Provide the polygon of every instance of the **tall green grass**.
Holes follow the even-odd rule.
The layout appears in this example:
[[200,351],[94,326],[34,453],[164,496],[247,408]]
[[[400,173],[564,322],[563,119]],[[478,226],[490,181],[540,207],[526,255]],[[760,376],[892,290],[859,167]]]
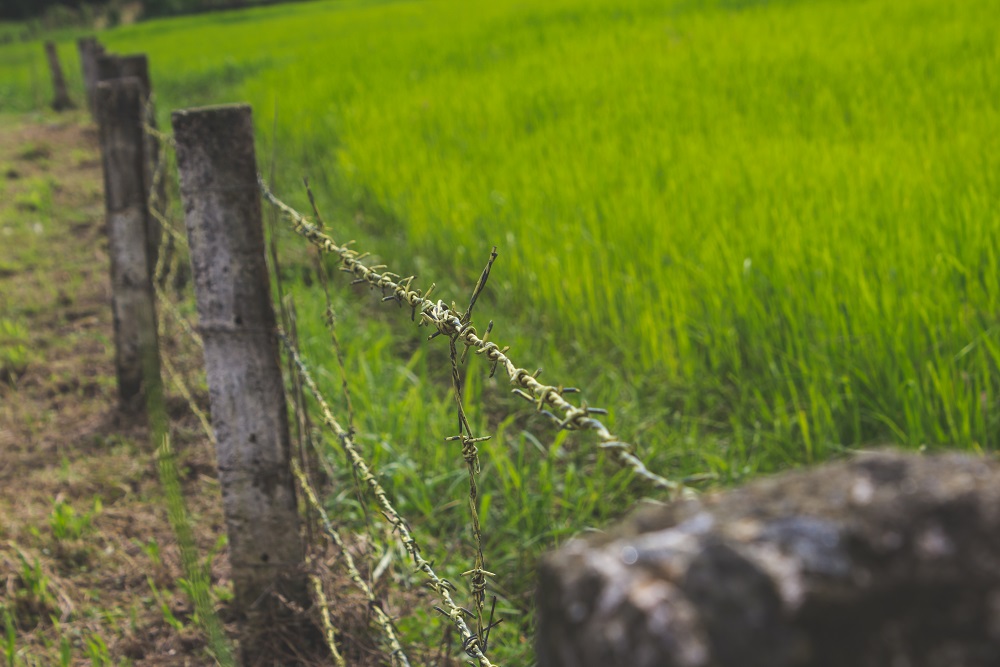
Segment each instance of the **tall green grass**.
[[[540,324],[551,338],[529,343],[528,357],[545,360],[557,336],[568,341],[559,354],[597,371],[610,364],[626,382],[731,440],[717,464],[726,469],[761,460],[766,468],[819,458],[842,445],[893,439],[911,445],[989,446],[996,412],[996,287],[998,111],[998,49],[987,2],[946,3],[935,1],[681,3],[559,0],[538,8],[537,3],[330,3],[149,24],[107,35],[113,48],[148,50],[158,86],[170,105],[232,98],[255,103],[264,146],[277,145],[282,185],[289,190],[305,172],[341,211],[362,212],[361,225],[347,219],[340,234],[373,237],[388,257],[407,249],[444,269],[455,290],[464,289],[491,243],[499,244],[502,258],[494,298],[501,312],[518,313],[517,322],[500,322],[499,334],[515,336]],[[403,272],[417,263],[402,257]]]
[[[500,2],[320,2],[146,23],[101,35],[112,50],[148,52],[162,115],[172,108],[245,99],[254,105],[262,163],[276,157],[277,190],[306,209],[300,178],[310,176],[337,239],[357,238],[403,274],[416,273],[462,303],[494,243],[501,251],[479,317],[496,319],[495,340],[510,344],[519,363],[545,366],[548,380],[583,386],[591,403],[612,408],[614,427],[663,473],[678,475],[709,468],[726,480],[822,459],[852,446],[882,443],[995,450],[1000,417],[1000,265],[1000,53],[992,0],[737,1],[507,0]],[[468,537],[461,503],[464,474],[458,452],[441,441],[454,430],[445,346],[425,343],[386,306],[368,306],[346,291],[337,297],[363,440],[407,510],[445,546]],[[500,435],[483,447],[485,525],[496,568],[508,574],[505,611],[524,610],[533,555],[554,540],[618,513],[636,489],[589,451],[587,438],[554,436],[543,421],[507,412],[517,407],[475,361],[468,374],[470,417]],[[322,298],[313,287],[295,284],[303,345],[316,365],[335,368],[321,321]],[[6,99],[29,100],[25,65],[2,48]],[[441,556],[458,573],[471,551]],[[334,396],[339,383],[333,370],[320,374]]]

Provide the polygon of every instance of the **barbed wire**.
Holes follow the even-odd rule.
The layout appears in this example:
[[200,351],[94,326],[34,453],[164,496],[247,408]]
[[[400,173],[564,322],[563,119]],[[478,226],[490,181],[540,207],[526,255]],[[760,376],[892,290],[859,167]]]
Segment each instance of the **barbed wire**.
[[[318,576],[311,573],[308,577],[313,590],[313,594],[320,610],[321,619],[323,626],[326,644],[337,667],[346,667],[346,662],[338,647],[335,639],[336,631],[331,618],[330,613],[329,604],[322,587],[322,582]],[[307,568],[309,564],[309,560],[307,557]]]
[[[172,145],[172,138],[151,127],[148,123],[144,123],[143,128],[146,133],[159,138],[158,155],[152,174],[147,197],[147,210],[159,224],[160,228],[186,246],[186,239],[176,231],[171,221],[158,210],[163,203],[161,186],[168,147]],[[168,279],[173,268],[170,260],[165,259],[165,253],[157,253],[157,261],[153,273],[154,278],[153,282],[154,295],[161,307],[160,312],[168,312],[179,327],[200,350],[204,350],[204,343],[194,326],[178,309],[161,287]],[[215,434],[205,413],[195,401],[193,394],[180,373],[166,355],[160,354],[160,361],[170,380],[189,406],[213,448],[217,445]],[[158,335],[162,340],[166,332],[164,319],[160,316],[157,321]],[[151,100],[146,107],[147,118],[151,112]]]
[[352,434],[345,430],[336,419],[302,359],[284,331],[278,330],[278,336],[301,377],[304,384],[320,408],[323,423],[333,432],[350,463],[355,469],[361,479],[370,489],[381,509],[383,515],[399,536],[404,547],[413,560],[418,571],[423,572],[427,579],[428,586],[438,594],[446,609],[436,608],[440,613],[449,618],[458,630],[463,640],[463,650],[483,667],[494,667],[481,648],[479,635],[471,631],[465,620],[466,615],[475,616],[456,604],[451,595],[454,585],[436,573],[431,563],[421,556],[419,545],[406,522],[392,504],[386,492],[359,451]]
[[[473,537],[476,550],[474,568],[462,574],[470,577],[470,587],[476,607],[477,623],[477,632],[486,648],[493,618],[488,623],[484,617],[487,586],[487,578],[496,576],[485,569],[482,530],[478,513],[478,496],[477,477],[481,472],[478,454],[478,443],[489,440],[491,436],[475,437],[464,409],[461,375],[459,369],[456,338],[449,338],[452,381],[457,407],[459,435],[446,438],[446,441],[460,441],[462,445],[462,454],[467,466],[469,481],[469,499]],[[470,300],[470,304],[464,316],[467,321],[471,321],[472,311],[478,298],[485,286],[497,255],[495,246],[489,260],[474,289]]]
[[420,324],[432,326],[437,330],[430,338],[443,335],[464,346],[462,360],[470,348],[492,362],[490,377],[494,375],[498,366],[502,366],[514,388],[513,393],[529,402],[561,430],[588,430],[595,433],[603,450],[607,451],[617,463],[654,487],[679,495],[688,491],[684,483],[670,480],[649,470],[645,463],[634,454],[631,446],[614,435],[595,415],[607,415],[607,410],[590,407],[583,403],[578,407],[566,400],[564,394],[580,393],[578,389],[559,385],[547,385],[538,381],[539,371],[531,372],[516,365],[507,354],[509,346],[502,348],[489,340],[492,325],[481,338],[471,320],[472,303],[465,314],[460,314],[442,300],[433,301],[427,297],[434,288],[433,283],[426,293],[411,287],[414,276],[405,277],[385,270],[386,265],[368,266],[361,261],[369,255],[338,244],[303,215],[280,200],[269,190],[263,180],[259,179],[262,195],[270,204],[286,215],[297,233],[322,251],[340,257],[342,271],[353,275],[357,284],[365,283],[382,292],[384,301],[395,301],[411,306],[411,320],[420,315]]
[[[344,541],[333,525],[327,513],[320,502],[317,494],[310,484],[298,461],[292,458],[292,469],[309,503],[320,518],[324,532],[338,548],[343,556],[349,578],[366,597],[380,627],[385,634],[392,650],[391,655],[398,659],[402,665],[409,667],[410,663],[401,644],[392,621],[381,605],[373,590],[364,579]],[[328,616],[328,610],[323,608],[322,612]],[[324,624],[328,623],[326,618]]]
[[160,303],[165,306],[166,311],[181,330],[195,346],[201,350],[204,350],[204,341],[195,324],[180,312],[176,305],[171,301],[162,288],[158,286],[154,285],[154,289],[157,298]]
[[[474,567],[461,575],[469,578],[476,613],[459,606],[452,596],[454,585],[436,573],[431,562],[422,557],[420,546],[402,515],[398,513],[354,441],[353,414],[342,355],[337,351],[349,413],[348,429],[344,428],[333,415],[293,341],[281,326],[276,332],[288,355],[298,380],[318,404],[324,425],[333,432],[355,475],[372,493],[378,506],[429,587],[439,596],[443,607],[433,607],[450,621],[461,637],[463,651],[481,667],[494,667],[486,655],[490,630],[497,624],[485,618],[487,579],[496,575],[486,570],[478,508],[479,444],[491,436],[475,437],[463,405],[462,377],[459,368],[471,349],[491,362],[490,378],[502,367],[513,387],[512,393],[532,404],[537,411],[562,430],[592,431],[613,460],[656,488],[675,494],[687,493],[686,480],[674,481],[652,472],[627,443],[615,436],[595,415],[606,415],[606,410],[570,403],[564,396],[580,392],[577,388],[540,383],[539,370],[532,373],[516,365],[507,353],[510,348],[491,342],[492,320],[480,338],[471,316],[497,256],[495,246],[464,313],[440,300],[430,300],[433,284],[425,291],[412,288],[414,276],[404,278],[380,265],[368,266],[362,262],[369,255],[349,248],[351,242],[340,245],[326,234],[311,191],[307,188],[316,223],[278,199],[260,178],[260,189],[265,200],[292,222],[293,229],[322,253],[338,256],[343,271],[354,276],[354,284],[366,284],[381,291],[384,300],[409,305],[412,319],[435,330],[429,338],[448,337],[453,386],[458,414],[458,434],[445,440],[460,442],[469,477],[469,500],[475,552]],[[320,517],[323,532],[343,553],[348,576],[368,601],[392,651],[391,658],[408,667],[409,663],[391,618],[382,607],[329,518],[299,461],[292,460],[292,468],[311,509]],[[146,123],[142,129],[160,142],[150,185],[148,211],[176,246],[186,248],[187,240],[161,211],[161,187],[167,150],[174,145],[173,138]],[[203,348],[203,341],[196,327],[155,283],[164,284],[173,267],[161,252],[156,260],[154,288],[158,302],[195,346]],[[329,648],[338,665],[345,664],[335,642],[336,633],[320,580],[314,573],[309,575]],[[163,358],[166,373],[193,410],[212,444],[216,441],[206,413],[199,408],[177,369]],[[326,321],[333,335],[334,313],[327,291]],[[476,632],[470,628],[465,618],[476,618]],[[321,260],[321,279],[326,289],[326,271]],[[321,459],[326,462],[317,442],[311,441]]]
[[[478,495],[477,476],[481,473],[477,444],[490,439],[490,436],[475,438],[464,410],[462,395],[462,381],[458,366],[456,349],[452,340],[451,353],[452,377],[458,412],[459,435],[446,438],[446,442],[461,441],[463,458],[466,464],[469,478],[469,502],[475,557],[473,568],[461,574],[470,578],[470,588],[476,608],[477,632],[483,651],[487,650],[490,630],[495,626],[491,619],[487,622],[484,616],[487,585],[487,578],[496,576],[485,569],[485,559],[483,549],[483,534],[478,512]],[[322,260],[322,252],[316,248],[317,270],[326,301],[326,325],[330,333],[341,376],[341,387],[348,415],[348,433],[354,434],[353,409],[341,347],[336,331],[336,319],[329,290],[329,282],[325,264]],[[476,286],[470,299],[469,314],[486,284],[491,266],[496,257],[494,253]],[[305,188],[318,226],[323,229],[324,223],[308,180],[304,179]]]

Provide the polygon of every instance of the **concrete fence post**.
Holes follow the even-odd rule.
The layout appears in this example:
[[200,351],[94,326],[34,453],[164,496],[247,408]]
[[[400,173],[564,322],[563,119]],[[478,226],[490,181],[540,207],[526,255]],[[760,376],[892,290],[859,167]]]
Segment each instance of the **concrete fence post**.
[[56,46],[53,42],[48,41],[44,44],[53,84],[54,96],[52,107],[55,111],[61,111],[74,108],[75,106],[69,96],[65,80],[60,63]]
[[279,357],[275,317],[265,259],[261,208],[250,106],[240,105],[175,111],[172,118],[183,203],[210,396],[212,425],[216,433],[218,468],[229,541],[236,610],[244,618],[240,641],[244,664],[271,664],[281,659],[263,655],[278,650],[274,644],[297,640],[284,622],[291,613],[280,597],[308,607],[305,573],[303,569],[304,551],[290,459],[288,417]]
[[121,69],[120,58],[117,54],[102,52],[97,55],[95,60],[96,64],[96,78],[98,82],[111,80],[121,77]]
[[743,487],[643,509],[607,531],[568,541],[542,561],[537,592],[537,664],[541,667],[859,667],[907,665],[914,667],[993,667],[1000,664],[1000,465],[993,457],[950,454],[932,456],[888,451],[858,455],[820,467],[759,479]]
[[147,381],[159,382],[159,359],[155,308],[147,251],[147,212],[144,180],[141,82],[134,78],[99,82],[95,96],[100,134],[113,294],[114,325],[116,345],[116,367],[120,400],[124,408],[135,412],[142,408]]
[[95,95],[97,80],[97,57],[103,53],[103,47],[94,37],[85,37],[77,40],[79,54],[88,110],[95,119],[96,117]]
[[[140,81],[143,112],[141,121],[155,128],[155,115],[150,100],[152,89],[147,56],[143,54],[119,55],[102,53],[95,58],[97,81],[107,81],[122,78],[135,77]],[[144,179],[146,197],[148,198],[159,156],[159,142],[157,137],[143,131]],[[146,237],[147,241],[148,263],[151,274],[155,269],[163,233],[159,222],[153,215],[148,215]],[[162,213],[165,200],[165,188],[162,179],[157,197],[160,207],[157,212]]]
[[[138,77],[142,83],[143,101],[143,122],[153,128],[156,127],[155,111],[151,101],[152,86],[146,54],[131,54],[119,56],[120,77]],[[144,131],[144,163],[147,198],[153,185],[153,176],[157,167],[160,143],[156,136]],[[148,219],[147,234],[150,271],[154,271],[163,234],[159,221],[151,215]],[[158,212],[163,214],[165,201],[165,189],[164,182],[161,178],[157,192]]]

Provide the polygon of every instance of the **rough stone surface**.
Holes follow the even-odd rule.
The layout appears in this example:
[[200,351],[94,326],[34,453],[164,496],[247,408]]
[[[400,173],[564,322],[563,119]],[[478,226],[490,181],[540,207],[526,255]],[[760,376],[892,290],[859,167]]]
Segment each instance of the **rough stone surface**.
[[924,456],[887,452],[858,455],[848,461],[760,480],[739,489],[642,510],[609,533],[570,542],[544,561],[540,572],[538,650],[539,667],[615,667],[994,667],[1000,664],[1000,465],[994,460],[958,455]]

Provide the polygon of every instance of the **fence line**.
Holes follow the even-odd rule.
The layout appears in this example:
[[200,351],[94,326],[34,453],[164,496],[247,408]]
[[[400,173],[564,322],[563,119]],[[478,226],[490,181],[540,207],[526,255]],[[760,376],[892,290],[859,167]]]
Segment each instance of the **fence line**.
[[[320,516],[325,533],[343,554],[349,578],[367,599],[378,624],[388,641],[392,657],[405,667],[409,667],[410,663],[390,617],[380,605],[371,587],[366,583],[344,541],[334,528],[319,500],[319,494],[310,483],[298,462],[292,458],[292,470],[310,507]],[[322,589],[322,583],[313,572],[309,576],[314,603],[319,611],[326,643],[337,665],[345,665],[344,659],[336,643],[336,630],[332,623],[329,603]],[[157,302],[192,343],[200,350],[204,351],[204,343],[198,331],[198,326],[184,316],[162,288],[156,285]],[[197,417],[210,442],[215,445],[216,439],[207,417],[195,400],[192,393],[182,378],[165,355],[161,355],[169,377],[186,402],[189,408]],[[164,214],[157,212],[154,216],[168,236],[172,237],[181,251],[187,249],[187,239],[177,231],[173,224]],[[168,146],[174,146],[172,137],[147,125],[145,129],[147,133],[154,134],[161,140],[160,147],[161,156],[158,166],[165,163],[165,154]],[[149,206],[151,211],[157,210],[158,184],[160,168],[154,171],[149,197]],[[161,254],[158,260],[156,275],[161,283],[169,278],[171,269]],[[160,323],[161,331],[165,325],[162,319]],[[282,342],[291,344],[285,337]]]
[[[375,615],[379,626],[385,634],[392,650],[390,656],[400,661],[402,665],[409,667],[410,663],[403,648],[391,619],[381,606],[373,591],[362,576],[343,539],[336,530],[319,500],[319,495],[309,482],[297,461],[291,460],[293,472],[311,508],[319,515],[325,533],[342,553],[350,580],[363,593]],[[331,653],[338,665],[344,665],[343,659],[334,640],[335,633],[330,616],[329,604],[315,575],[310,575],[313,588],[314,601],[320,612]],[[214,446],[215,436],[204,413],[197,404],[182,378],[164,355],[163,362],[168,374],[194,414],[198,417],[207,437]],[[296,365],[326,416],[335,423],[328,406],[304,366],[298,351],[284,331],[279,331],[280,339]],[[196,327],[181,314],[163,291],[157,289],[158,304],[165,306],[181,327],[198,347],[203,349],[203,343]],[[463,636],[466,640],[466,651],[477,659],[486,657],[477,655],[468,642],[476,637],[466,627]],[[362,475],[378,484],[363,463],[360,469]],[[436,580],[447,586],[451,586],[450,582],[431,573],[430,581]],[[465,612],[445,596],[445,604],[450,608]],[[171,223],[165,217],[159,215],[158,220],[168,229]],[[390,504],[384,504],[390,514],[401,517]],[[417,553],[416,561],[420,566],[419,547],[414,540],[412,544]],[[481,667],[489,667],[491,662],[480,660]],[[399,525],[408,530],[404,520],[400,519]],[[376,494],[385,492],[378,485]],[[322,457],[324,452],[316,451]],[[461,633],[463,624],[458,626]],[[324,420],[329,426],[331,421]]]
[[[475,437],[463,409],[461,377],[458,368],[470,349],[492,361],[491,378],[501,364],[514,387],[513,393],[526,400],[561,429],[593,431],[617,462],[654,487],[678,494],[688,491],[682,482],[675,482],[651,472],[595,415],[607,414],[605,410],[569,403],[563,396],[579,392],[576,388],[542,384],[537,375],[517,366],[502,347],[489,340],[494,325],[491,321],[481,338],[472,322],[473,309],[486,284],[497,255],[494,247],[464,312],[428,298],[433,286],[426,293],[410,287],[414,277],[402,278],[382,267],[362,264],[365,255],[339,244],[322,232],[322,220],[309,189],[317,225],[276,197],[261,180],[259,184],[263,198],[292,222],[292,228],[322,253],[339,256],[342,270],[355,276],[354,283],[365,283],[382,291],[385,300],[409,304],[413,319],[420,315],[419,324],[436,328],[430,339],[443,334],[449,338],[449,354],[460,432],[446,441],[460,441],[469,476],[469,500],[476,554],[474,567],[466,572],[476,609],[475,614],[458,605],[452,596],[454,585],[436,573],[431,563],[422,557],[420,546],[402,515],[397,511],[353,440],[353,426],[345,429],[334,416],[298,350],[286,332],[279,329],[279,339],[301,383],[319,407],[323,424],[333,432],[358,478],[369,488],[382,512],[417,567],[440,598],[444,608],[434,607],[458,629],[465,653],[482,667],[494,667],[485,652],[493,620],[485,618],[487,579],[496,575],[486,570],[477,507],[478,444],[491,436]],[[349,579],[364,595],[391,650],[392,659],[410,665],[391,618],[385,613],[319,500],[319,495],[296,460],[292,459],[293,474],[311,510],[319,516],[324,533],[343,554]],[[337,647],[328,603],[315,574],[310,574],[312,597],[319,612],[330,653],[338,663],[343,658]],[[161,287],[156,286],[157,301],[185,335],[199,347],[204,347],[197,327],[183,315]],[[214,443],[214,435],[206,417],[169,361],[164,368]],[[181,252],[188,242],[160,211],[154,186],[150,193],[150,211]],[[161,164],[167,149],[175,147],[171,136],[147,125],[144,130],[160,140]],[[351,420],[353,416],[339,344],[334,338]],[[327,293],[327,326],[335,338],[332,307]],[[157,272],[160,284],[169,277],[171,267],[161,268],[162,253]],[[477,619],[475,632],[466,622],[466,615]],[[325,266],[320,279],[326,285]],[[465,346],[460,355],[457,346]]]
[[[634,452],[632,446],[615,436],[598,417],[607,414],[606,410],[590,407],[584,402],[576,406],[564,397],[579,392],[577,388],[545,384],[538,380],[540,370],[532,373],[516,365],[508,354],[509,349],[489,340],[494,327],[491,320],[483,335],[479,335],[472,319],[474,307],[486,284],[497,255],[495,246],[472,294],[468,307],[462,313],[453,303],[450,307],[442,300],[431,301],[430,295],[434,288],[433,284],[425,292],[412,288],[414,276],[404,277],[386,270],[386,265],[367,265],[362,262],[367,255],[350,248],[350,243],[338,244],[327,234],[312,193],[306,184],[307,191],[315,216],[315,223],[277,198],[258,175],[256,184],[246,187],[246,181],[240,184],[241,193],[251,193],[255,199],[258,193],[276,210],[290,220],[293,230],[315,247],[319,261],[319,272],[327,300],[326,321],[335,349],[342,376],[342,383],[349,423],[346,429],[337,420],[317,385],[297,346],[294,315],[285,313],[285,327],[279,327],[272,319],[262,318],[254,325],[238,333],[265,334],[273,346],[275,336],[283,347],[290,363],[289,377],[281,378],[279,368],[277,382],[281,386],[276,397],[264,406],[270,408],[280,403],[279,415],[287,417],[285,402],[289,382],[293,383],[295,394],[292,409],[300,419],[299,427],[305,433],[309,422],[303,420],[308,415],[303,388],[311,395],[321,414],[321,421],[333,433],[349,464],[360,489],[362,482],[373,496],[387,523],[426,580],[426,584],[438,595],[444,608],[435,605],[435,610],[452,622],[446,637],[450,637],[451,627],[456,628],[462,639],[462,648],[471,659],[468,664],[478,663],[479,667],[494,667],[487,655],[490,630],[496,626],[491,615],[488,620],[485,614],[488,579],[496,575],[487,571],[483,548],[483,535],[478,514],[478,493],[477,478],[480,473],[478,445],[492,436],[475,436],[464,409],[462,379],[459,367],[471,349],[491,362],[490,378],[501,365],[513,386],[512,393],[533,405],[535,410],[562,430],[592,431],[600,442],[599,447],[608,453],[615,462],[643,481],[674,496],[693,494],[689,484],[706,478],[698,475],[674,481],[652,472]],[[334,324],[334,314],[328,289],[326,270],[323,260],[324,253],[336,256],[341,264],[341,270],[353,276],[353,284],[364,284],[381,291],[384,300],[409,305],[413,321],[419,316],[418,325],[435,329],[429,337],[445,336],[449,342],[449,358],[453,389],[458,415],[458,434],[444,439],[449,442],[460,442],[468,474],[471,523],[476,552],[474,567],[461,575],[470,578],[470,589],[476,609],[474,613],[458,605],[451,594],[457,589],[451,582],[436,573],[431,562],[423,557],[420,546],[405,519],[396,509],[372,468],[363,455],[354,438],[353,413],[345,368]],[[302,463],[289,456],[287,461],[276,461],[274,478],[284,472],[277,464],[286,463],[294,481],[287,486],[294,495],[296,487],[306,500],[302,504],[307,512],[315,512],[319,518],[323,533],[341,552],[349,578],[364,596],[391,651],[390,660],[408,667],[410,663],[393,620],[380,603],[372,584],[367,582],[320,499],[320,495],[310,481],[304,458]],[[165,258],[163,253],[158,253],[155,269],[147,274],[154,284],[152,291],[157,303],[194,345],[204,351],[205,344],[198,327],[189,320],[169,297],[163,286],[179,261],[179,253],[187,247],[187,239],[176,230],[163,211],[164,198],[160,194],[167,147],[174,147],[172,137],[157,130],[148,122],[143,127],[147,136],[158,139],[161,147],[155,169],[146,184],[149,188],[146,214],[158,222],[176,251]],[[332,621],[329,604],[311,551],[316,545],[311,540],[304,545],[302,562],[285,561],[296,576],[305,574],[311,589],[312,601],[319,614],[326,647],[339,667],[346,665],[346,660],[337,643],[337,631]],[[181,545],[182,561],[187,573],[193,572],[197,564],[194,559],[193,540],[189,528],[185,537],[177,526],[185,527],[187,520],[185,516],[168,436],[157,451],[168,496],[173,496],[170,507],[171,517]],[[203,410],[197,404],[182,375],[167,357],[156,357],[199,421],[211,444],[218,445],[216,434]],[[555,606],[563,605],[559,613],[566,611],[570,630],[567,638],[576,643],[581,626],[577,608],[581,603],[566,604],[566,598],[556,598]],[[216,334],[221,330],[231,333],[241,325],[239,309],[237,315],[226,321],[221,318],[202,326],[201,331]],[[291,599],[263,586],[255,604],[272,597],[295,611],[302,610],[296,598]],[[214,614],[206,588],[202,588],[200,597],[195,597],[195,609],[198,614],[210,617]],[[298,441],[302,450],[306,449],[306,441],[326,467],[330,464],[316,438],[305,435]],[[607,651],[594,650],[595,643],[582,642],[583,649],[596,665],[607,658]],[[615,618],[614,622],[635,620],[635,607],[631,606]],[[209,175],[226,170],[230,165],[223,160],[207,169],[201,170]],[[581,569],[574,564],[569,569],[572,586],[579,587]],[[663,646],[664,631],[659,620],[652,625],[659,647]],[[627,592],[616,582],[613,596],[629,602]],[[295,527],[290,530],[285,525],[285,536],[301,539],[304,532]],[[612,633],[617,646],[623,641],[634,644],[634,637],[621,638],[621,633]],[[108,207],[109,217],[128,208],[133,213],[130,199],[128,205],[117,208]],[[279,286],[281,281],[276,249],[272,248],[275,257],[273,266]],[[257,304],[261,313],[273,313],[269,299],[265,298],[263,306]],[[293,498],[291,512],[284,517],[299,520],[296,503]],[[250,421],[251,416],[234,413],[233,422]],[[644,572],[638,586],[648,592],[649,581]],[[163,319],[159,319],[153,329],[161,335],[165,332]],[[241,517],[249,523],[259,516],[248,510]],[[256,268],[240,277],[261,278],[261,273]],[[235,188],[222,186],[212,190],[215,195],[226,190],[230,195]],[[254,161],[251,136],[249,158],[239,161],[241,165]],[[609,561],[600,555],[597,570],[604,576],[603,565]],[[118,82],[114,87],[133,89],[134,84]],[[98,87],[98,99],[113,87]],[[469,627],[467,618],[476,618],[476,632]],[[710,622],[717,622],[713,609],[708,609]],[[655,649],[642,655],[648,662],[655,653]],[[212,263],[213,255],[202,259],[202,266]],[[585,587],[593,600],[593,586],[589,582]],[[657,601],[657,612],[670,611]],[[208,335],[210,347],[213,342],[218,346],[218,339]],[[691,615],[691,609],[680,606],[681,612]],[[680,567],[687,567],[691,561],[685,557]],[[182,142],[182,148],[190,148],[193,142]],[[779,508],[779,518],[787,514],[786,509]],[[204,292],[199,290],[198,298],[200,307]],[[373,579],[378,580],[381,565],[377,569]],[[259,219],[259,201],[255,201],[256,212]],[[760,630],[757,623],[752,625],[751,631]],[[110,152],[105,145],[105,163]],[[608,556],[617,560],[616,550]],[[265,277],[263,288],[267,292],[268,283]],[[256,507],[259,514],[265,514],[261,507]],[[229,363],[235,365],[234,357],[229,357]],[[262,532],[262,537],[271,537],[270,533]],[[106,118],[102,117],[102,135]],[[247,250],[237,243],[237,250]],[[272,357],[277,357],[277,352],[271,349]],[[255,433],[247,440],[254,442]],[[287,423],[283,436],[287,439]],[[579,555],[579,548],[575,547],[575,555]],[[251,229],[254,235],[261,230]],[[223,365],[216,362],[215,369]],[[305,571],[298,569],[303,563]],[[248,238],[251,232],[244,230]],[[221,626],[215,630],[221,634]],[[246,444],[238,441],[237,446]]]
[[[459,632],[463,652],[481,667],[494,667],[486,653],[494,620],[486,615],[487,581],[495,575],[487,570],[478,507],[479,444],[492,436],[475,436],[463,406],[463,384],[459,367],[471,349],[491,362],[490,378],[502,367],[513,387],[512,392],[561,429],[592,431],[613,460],[653,487],[677,496],[689,492],[685,481],[672,481],[649,470],[628,444],[616,437],[598,418],[607,410],[570,403],[564,396],[580,392],[577,388],[540,383],[539,370],[532,373],[516,365],[508,354],[509,349],[491,341],[492,320],[481,337],[472,321],[474,308],[488,280],[497,254],[494,247],[464,311],[430,298],[434,285],[425,291],[412,288],[414,276],[403,278],[380,265],[371,267],[362,262],[367,255],[335,242],[325,231],[312,191],[306,186],[316,223],[276,198],[258,175],[255,186],[273,209],[291,221],[291,228],[316,248],[319,274],[327,299],[326,321],[339,361],[348,419],[347,429],[338,422],[311,375],[294,339],[294,321],[285,314],[285,327],[275,329],[290,362],[288,381],[295,385],[295,400],[291,403],[301,429],[308,413],[300,395],[305,389],[319,408],[322,423],[332,431],[345,455],[360,489],[367,487],[388,524],[443,605],[434,607]],[[470,519],[475,552],[474,566],[461,575],[469,578],[474,612],[461,607],[453,598],[454,584],[436,573],[431,562],[423,557],[419,543],[403,516],[398,512],[354,440],[353,414],[346,371],[336,333],[323,256],[327,253],[340,258],[341,270],[353,276],[355,284],[366,284],[382,292],[383,300],[407,304],[418,325],[434,328],[431,339],[443,335],[449,339],[449,358],[459,434],[445,438],[447,442],[460,442],[468,479]],[[177,149],[173,136],[157,129],[153,123],[152,95],[147,95],[142,129],[147,139],[143,151],[157,154],[145,170],[146,214],[167,238],[167,251],[156,253],[150,277],[157,307],[197,349],[205,349],[200,327],[187,318],[167,292],[166,284],[190,250],[187,239],[168,218],[164,182],[168,151]],[[392,619],[382,606],[329,517],[304,465],[291,458],[290,472],[304,498],[304,508],[318,516],[324,534],[343,554],[348,577],[365,597],[389,648],[391,660],[408,667],[409,661]],[[321,579],[314,571],[307,573],[311,599],[319,615],[325,642],[336,663],[344,664]],[[160,355],[166,375],[188,405],[213,446],[217,445],[216,433],[183,376],[166,355]],[[316,439],[300,438],[300,448],[308,441],[324,465],[330,465]],[[307,544],[304,563],[308,571],[313,560],[312,544]],[[164,333],[166,321],[160,317],[155,328]],[[465,619],[476,619],[475,631]],[[280,287],[280,271],[273,267]]]

